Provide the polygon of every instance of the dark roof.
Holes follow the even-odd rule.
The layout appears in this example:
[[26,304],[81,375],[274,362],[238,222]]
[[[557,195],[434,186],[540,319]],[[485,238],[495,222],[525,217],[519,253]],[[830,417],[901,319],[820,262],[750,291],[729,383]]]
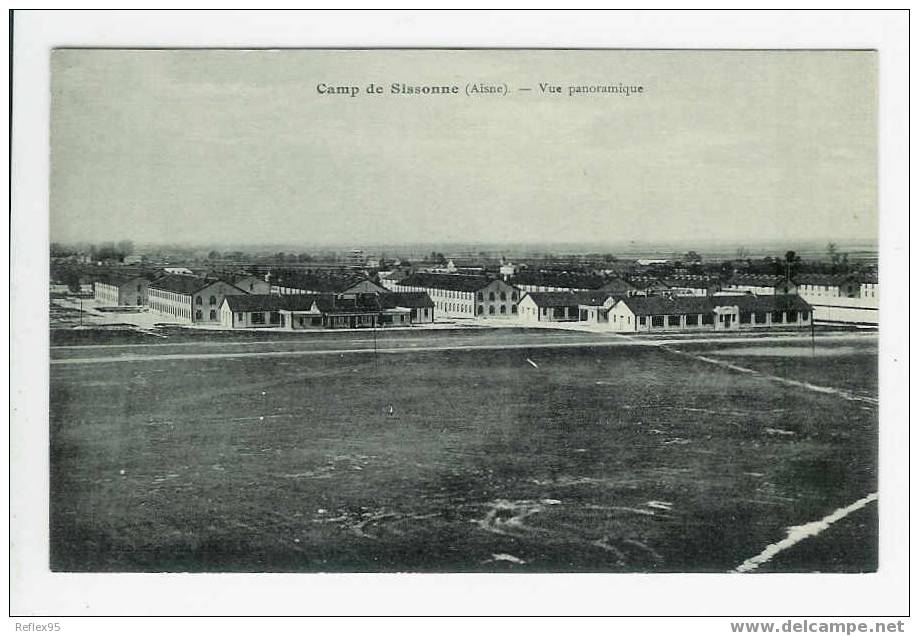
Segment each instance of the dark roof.
[[677,287],[700,289],[707,289],[720,283],[718,277],[712,277],[697,275],[674,275],[662,279],[662,283],[672,288]]
[[109,272],[98,275],[95,282],[116,286],[120,286],[137,279],[147,280],[143,275],[114,273]]
[[627,281],[618,277],[610,279],[597,288],[591,288],[608,292],[627,292],[635,290],[635,287]]
[[434,308],[434,303],[426,292],[390,292],[379,294],[379,301],[382,308],[387,309],[398,307],[417,308]]
[[628,295],[624,293],[616,293],[605,291],[589,291],[587,292],[576,292],[573,294],[577,297],[579,305],[598,306],[602,305],[610,298],[620,299]]
[[774,295],[761,295],[743,294],[745,295],[714,296],[710,299],[714,306],[736,306],[743,311],[763,312],[778,311],[810,311],[812,306],[796,294]]
[[247,294],[245,295],[232,295],[225,298],[231,311],[238,312],[267,311],[278,311],[282,310],[295,311],[310,311],[318,295],[313,294],[289,295]]
[[576,306],[580,304],[580,299],[574,292],[527,292],[524,297],[530,297],[537,306],[542,307],[553,307]]
[[420,272],[409,276],[398,283],[400,285],[413,287],[443,289],[454,291],[475,292],[487,286],[495,280],[486,276],[463,275],[455,274],[424,273]]
[[279,272],[276,277],[272,277],[271,282],[277,286],[308,290],[317,293],[340,293],[362,282],[367,281],[379,286],[365,276],[357,275],[348,276],[322,275],[294,272]]
[[319,309],[322,313],[377,313],[382,309],[378,296],[374,294],[359,294],[353,297],[339,297],[334,294],[321,294],[315,299]]
[[185,275],[169,274],[158,278],[149,283],[149,287],[176,293],[189,295],[218,282],[227,282],[211,278],[202,278],[194,276]]
[[509,278],[511,283],[515,284],[590,290],[598,289],[607,282],[602,276],[572,272],[532,272],[522,271]]
[[795,277],[796,284],[810,285],[833,286],[838,286],[843,284],[848,281],[852,280],[853,277],[848,275],[820,274],[802,274]]
[[652,289],[663,290],[669,289],[668,285],[657,278],[644,276],[636,276],[630,278],[629,282],[635,289],[646,290]]
[[773,275],[736,275],[729,280],[728,285],[760,286],[761,287],[775,287],[784,285],[787,281],[783,276]]
[[698,314],[711,312],[713,308],[708,297],[694,297],[690,296],[673,298],[661,296],[633,296],[620,300],[636,315],[665,315],[688,314]]
[[839,286],[848,282],[877,284],[878,280],[876,273],[851,273],[849,274],[804,274],[798,275],[795,279],[795,283],[806,285]]

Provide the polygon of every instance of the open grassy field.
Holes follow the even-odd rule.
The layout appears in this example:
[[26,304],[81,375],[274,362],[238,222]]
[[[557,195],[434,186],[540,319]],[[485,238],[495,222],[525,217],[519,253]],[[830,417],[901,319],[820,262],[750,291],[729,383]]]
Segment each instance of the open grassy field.
[[[786,527],[810,522],[877,490],[877,413],[875,405],[773,381],[772,374],[876,396],[876,349],[829,344],[821,356],[758,355],[754,347],[686,343],[679,354],[656,347],[485,350],[194,360],[161,360],[51,366],[51,565],[59,571],[727,571],[784,537]],[[865,571],[877,567],[876,507],[872,505],[762,566],[764,571]],[[740,373],[695,357],[719,357],[762,374]]]

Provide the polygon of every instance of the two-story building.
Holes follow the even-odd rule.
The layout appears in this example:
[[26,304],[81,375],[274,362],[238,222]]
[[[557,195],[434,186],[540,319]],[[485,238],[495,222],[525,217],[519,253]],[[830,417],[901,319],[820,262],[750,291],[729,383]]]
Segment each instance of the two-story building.
[[782,276],[773,275],[739,274],[734,276],[722,286],[722,292],[731,294],[746,293],[758,295],[776,295],[797,294],[797,288],[794,282]]
[[168,275],[155,279],[149,283],[147,291],[147,305],[150,309],[179,322],[191,324],[220,324],[219,312],[224,300],[227,296],[244,295],[248,293],[225,281],[184,275]]
[[393,285],[394,291],[409,291],[426,292],[434,304],[438,315],[450,318],[465,318],[496,319],[516,317],[521,293],[516,287],[500,279],[495,279],[484,276],[420,272],[411,275]]
[[99,304],[110,306],[129,306],[140,307],[145,304],[147,296],[148,280],[140,276],[109,274],[99,277],[93,284],[93,298]]
[[799,295],[812,305],[816,320],[823,322],[871,325],[877,325],[879,320],[879,291],[877,275],[856,273],[845,275],[804,274],[796,277]]

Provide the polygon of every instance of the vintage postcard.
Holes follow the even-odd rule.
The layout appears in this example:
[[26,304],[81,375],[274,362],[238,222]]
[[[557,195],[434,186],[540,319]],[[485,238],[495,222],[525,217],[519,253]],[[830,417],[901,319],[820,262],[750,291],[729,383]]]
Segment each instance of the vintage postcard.
[[878,352],[877,53],[869,50],[103,50],[60,48],[51,56],[50,305],[50,568],[57,572],[874,572],[878,567]]

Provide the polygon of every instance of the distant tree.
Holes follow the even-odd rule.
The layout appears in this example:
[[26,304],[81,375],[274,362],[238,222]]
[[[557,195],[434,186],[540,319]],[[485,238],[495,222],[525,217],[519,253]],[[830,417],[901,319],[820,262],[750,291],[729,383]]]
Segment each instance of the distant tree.
[[749,251],[747,247],[743,246],[737,248],[736,253],[736,258],[739,260],[747,260],[749,257]]
[[81,283],[79,273],[75,270],[70,269],[62,273],[61,278],[62,282],[66,284],[71,292],[78,293],[81,291]]
[[60,243],[52,242],[50,245],[50,257],[62,257],[69,256],[74,254],[74,250],[70,248],[66,247]]
[[801,266],[801,258],[792,249],[786,252],[784,260],[785,268],[785,275],[790,278],[792,278],[798,274]]
[[116,247],[116,251],[121,255],[121,261],[126,256],[130,255],[134,253],[134,246],[132,241],[128,240],[123,240],[118,243]]
[[603,255],[603,261],[607,263],[611,263],[619,261],[618,260],[618,258],[614,255],[610,253],[608,253]]
[[695,251],[691,250],[684,255],[682,260],[686,263],[698,263],[702,262],[702,257]]
[[826,248],[826,252],[829,259],[832,264],[835,265],[839,262],[839,255],[836,244],[833,242],[829,242]]
[[219,251],[213,250],[208,253],[208,259],[211,260],[220,260],[221,258],[221,254]]

